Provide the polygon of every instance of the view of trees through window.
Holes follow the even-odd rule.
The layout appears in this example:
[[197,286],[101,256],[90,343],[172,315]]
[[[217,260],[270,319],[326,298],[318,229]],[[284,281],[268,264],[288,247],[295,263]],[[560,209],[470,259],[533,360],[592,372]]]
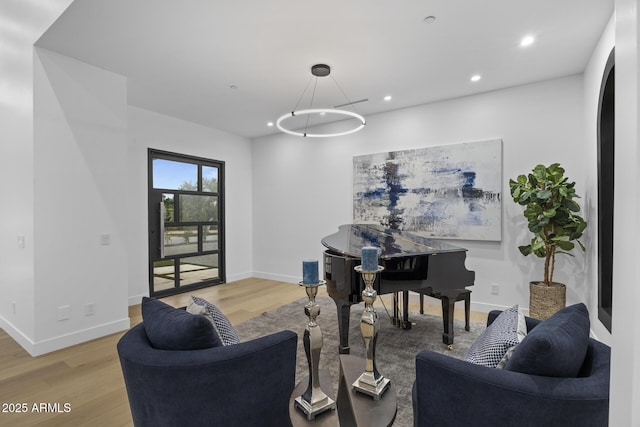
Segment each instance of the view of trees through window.
[[223,207],[223,182],[224,162],[150,150],[149,155],[149,221],[150,287],[152,295],[164,295],[181,292],[198,287],[207,286],[224,282]]

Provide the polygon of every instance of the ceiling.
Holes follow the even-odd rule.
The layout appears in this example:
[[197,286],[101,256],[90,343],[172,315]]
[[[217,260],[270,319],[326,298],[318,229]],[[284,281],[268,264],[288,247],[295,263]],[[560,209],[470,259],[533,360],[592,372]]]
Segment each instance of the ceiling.
[[[310,87],[298,105],[307,109],[311,102],[311,65],[324,62],[333,68],[330,77],[319,77],[312,107],[326,107],[368,99],[355,105],[356,111],[366,117],[373,114],[582,72],[613,11],[614,0],[339,0],[312,1],[290,0],[189,0],[175,1],[143,0],[76,0],[35,44],[127,77],[129,104],[251,138],[279,132],[266,123],[295,108],[310,80]],[[519,45],[522,37],[533,34],[535,42],[525,49]],[[470,82],[471,75],[482,75],[478,82]],[[425,22],[427,16],[435,16],[434,22]],[[382,99],[387,95],[393,96],[389,102]]]

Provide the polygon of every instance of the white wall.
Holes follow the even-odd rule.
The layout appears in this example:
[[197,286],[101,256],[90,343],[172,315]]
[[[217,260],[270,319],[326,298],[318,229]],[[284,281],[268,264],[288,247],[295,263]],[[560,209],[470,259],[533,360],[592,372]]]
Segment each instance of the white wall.
[[252,207],[252,174],[251,145],[248,139],[135,107],[128,106],[128,153],[127,157],[128,183],[128,207],[127,242],[129,258],[128,285],[129,304],[139,304],[141,296],[149,294],[148,261],[148,246],[147,191],[148,179],[147,170],[148,148],[156,149],[218,160],[225,162],[226,261],[227,282],[251,277],[252,265],[252,225],[251,221]]
[[[2,19],[0,54],[2,61],[2,78],[0,82],[0,182],[4,183],[2,193],[5,205],[0,216],[0,290],[0,326],[19,343],[26,347],[33,343],[35,332],[34,236],[33,139],[33,44],[73,0],[52,0],[45,5],[33,2],[0,2],[0,15]],[[18,248],[17,239],[18,235],[26,237],[24,248]]]
[[[583,148],[582,75],[553,80],[430,104],[367,117],[367,125],[364,130],[352,135],[326,140],[301,138],[279,134],[253,140],[254,167],[253,172],[254,271],[256,276],[296,282],[301,279],[301,259],[321,259],[323,247],[320,243],[322,237],[337,231],[338,225],[352,222],[352,156],[379,152],[499,138],[503,139],[503,242],[455,241],[450,242],[468,248],[467,268],[476,271],[476,283],[473,289],[473,308],[482,311],[510,306],[516,303],[528,308],[528,281],[541,279],[543,260],[532,257],[523,257],[516,247],[530,240],[521,208],[512,201],[509,194],[508,180],[522,173],[527,173],[538,163],[560,162],[566,169],[569,177],[576,182],[578,194],[584,196],[588,172],[582,155],[577,155]],[[586,279],[586,256],[577,251],[575,259],[567,257],[558,260],[555,279],[568,284],[567,303],[585,301],[591,290]],[[500,285],[500,295],[490,294],[491,284]]]
[[640,114],[640,41],[638,0],[616,0],[615,59],[615,110],[616,114],[615,133],[614,254],[613,263],[612,346],[610,426],[640,426],[640,324],[638,313],[640,265],[638,261],[638,243],[640,239],[640,228],[638,222],[640,215],[640,151],[638,146],[640,138],[639,120]]
[[[36,49],[34,72],[34,229],[35,333],[31,354],[40,354],[128,328],[129,322],[127,307],[127,256],[124,241],[127,215],[126,196],[126,175],[122,173],[126,164],[126,78],[43,49]],[[68,319],[59,319],[59,307],[69,307]],[[94,314],[85,315],[86,304],[93,304]],[[110,245],[101,244],[102,234],[108,234]]]

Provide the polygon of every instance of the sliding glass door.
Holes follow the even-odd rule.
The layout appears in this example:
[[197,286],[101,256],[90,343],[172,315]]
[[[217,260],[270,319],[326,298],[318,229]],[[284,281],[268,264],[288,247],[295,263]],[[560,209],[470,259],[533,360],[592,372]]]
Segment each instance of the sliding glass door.
[[149,272],[151,296],[164,296],[225,282],[224,266],[224,162],[187,156],[149,149],[149,189],[148,194],[149,206],[148,210],[149,222]]

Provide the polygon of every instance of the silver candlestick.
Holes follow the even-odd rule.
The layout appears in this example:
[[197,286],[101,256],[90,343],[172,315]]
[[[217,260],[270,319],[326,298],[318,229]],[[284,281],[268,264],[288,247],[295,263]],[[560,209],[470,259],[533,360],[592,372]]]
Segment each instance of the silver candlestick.
[[378,401],[382,395],[390,385],[390,380],[384,377],[378,372],[375,361],[375,349],[379,327],[377,314],[373,306],[377,296],[377,292],[373,288],[373,284],[378,273],[385,269],[379,265],[375,271],[363,271],[361,266],[356,266],[355,270],[362,275],[365,286],[362,295],[365,305],[360,324],[361,332],[364,342],[366,357],[365,370],[353,384],[355,390],[371,396]]
[[318,287],[325,284],[324,279],[315,284],[299,283],[305,287],[309,302],[305,305],[304,310],[309,319],[304,332],[303,341],[309,369],[309,380],[307,389],[303,394],[295,399],[295,405],[303,411],[307,416],[307,420],[313,420],[317,414],[336,407],[334,400],[327,396],[321,387],[319,377],[319,361],[323,342],[322,331],[316,321],[317,316],[320,314],[320,307],[315,300]]

